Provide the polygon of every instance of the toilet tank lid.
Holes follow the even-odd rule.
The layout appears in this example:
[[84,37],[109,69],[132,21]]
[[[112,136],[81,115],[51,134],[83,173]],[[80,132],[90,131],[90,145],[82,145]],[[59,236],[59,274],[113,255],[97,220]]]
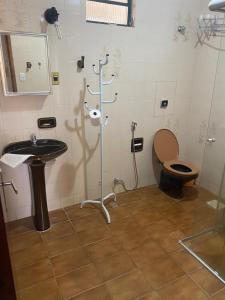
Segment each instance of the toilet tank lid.
[[160,162],[163,163],[167,161],[174,160],[178,159],[179,155],[179,145],[176,137],[173,132],[168,129],[159,129],[161,130],[157,131],[154,137],[154,141],[153,145],[155,153]]

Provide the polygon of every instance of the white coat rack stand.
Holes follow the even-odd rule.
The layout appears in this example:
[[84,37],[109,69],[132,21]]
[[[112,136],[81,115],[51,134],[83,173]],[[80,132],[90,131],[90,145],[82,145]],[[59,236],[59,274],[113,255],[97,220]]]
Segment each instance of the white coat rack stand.
[[101,175],[101,198],[94,200],[83,200],[81,203],[81,209],[86,204],[95,204],[100,205],[106,217],[107,223],[111,223],[110,215],[104,203],[107,199],[112,198],[116,201],[116,193],[111,193],[105,196],[104,195],[104,178],[103,174],[104,166],[104,129],[108,123],[108,116],[104,116],[104,104],[109,104],[113,103],[117,101],[117,92],[113,100],[104,100],[104,91],[103,87],[106,85],[110,85],[113,81],[115,77],[113,73],[111,80],[107,81],[103,81],[103,67],[108,64],[109,60],[109,53],[104,60],[99,60],[99,66],[97,71],[96,65],[93,65],[93,70],[95,74],[99,76],[99,92],[93,92],[88,84],[87,87],[88,92],[92,95],[99,95],[99,110],[92,109],[85,100],[84,104],[89,113],[91,117],[98,118],[100,119],[100,144],[101,172],[100,177]]

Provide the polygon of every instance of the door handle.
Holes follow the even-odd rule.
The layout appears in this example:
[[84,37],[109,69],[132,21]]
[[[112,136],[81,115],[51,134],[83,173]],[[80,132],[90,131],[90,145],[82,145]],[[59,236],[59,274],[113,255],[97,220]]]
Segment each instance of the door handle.
[[216,139],[214,138],[208,138],[207,141],[209,143],[215,143],[216,141]]

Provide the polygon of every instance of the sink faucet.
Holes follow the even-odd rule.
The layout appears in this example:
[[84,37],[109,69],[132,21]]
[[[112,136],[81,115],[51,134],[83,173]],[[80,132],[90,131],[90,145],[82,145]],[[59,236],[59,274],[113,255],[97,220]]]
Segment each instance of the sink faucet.
[[35,146],[37,143],[37,139],[35,134],[32,134],[31,137],[31,141]]

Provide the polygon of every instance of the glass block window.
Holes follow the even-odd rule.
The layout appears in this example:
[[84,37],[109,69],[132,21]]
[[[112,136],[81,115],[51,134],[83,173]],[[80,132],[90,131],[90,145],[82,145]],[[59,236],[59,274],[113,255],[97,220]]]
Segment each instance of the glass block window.
[[132,0],[117,0],[113,1],[109,0],[86,0],[86,21],[89,22],[99,23],[106,24],[114,24],[126,26],[133,26],[132,5]]

